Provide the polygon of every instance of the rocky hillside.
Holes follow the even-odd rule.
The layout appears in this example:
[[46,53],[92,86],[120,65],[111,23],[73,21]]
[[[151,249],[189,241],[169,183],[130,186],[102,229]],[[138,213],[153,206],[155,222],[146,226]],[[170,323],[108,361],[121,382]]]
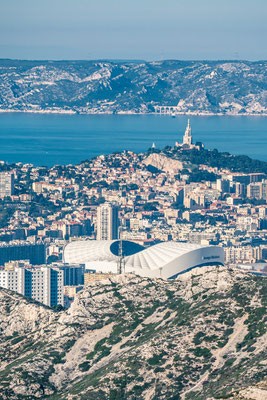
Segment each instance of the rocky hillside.
[[182,170],[184,166],[183,163],[178,160],[172,159],[174,158],[166,157],[165,155],[156,153],[152,153],[145,158],[143,159],[143,163],[147,166],[151,165],[161,171],[170,172],[177,172]]
[[263,114],[267,112],[266,91],[266,61],[253,62],[243,61],[188,61],[130,62],[60,61],[38,61],[0,60],[0,110],[14,110],[38,112],[124,113],[147,113],[155,111],[154,106],[161,105],[178,106],[178,112],[182,113],[201,114],[219,113],[228,114]]
[[6,290],[0,290],[0,391],[2,400],[22,399],[79,400],[141,399],[152,400],[169,399],[199,400],[233,398],[259,399],[263,397],[243,397],[248,393],[266,395],[266,385],[262,382],[266,363],[266,333],[265,329],[266,279],[223,267],[206,267],[183,274],[176,281],[153,280],[132,275],[116,276],[109,280],[95,283],[85,288],[67,311],[56,312]]

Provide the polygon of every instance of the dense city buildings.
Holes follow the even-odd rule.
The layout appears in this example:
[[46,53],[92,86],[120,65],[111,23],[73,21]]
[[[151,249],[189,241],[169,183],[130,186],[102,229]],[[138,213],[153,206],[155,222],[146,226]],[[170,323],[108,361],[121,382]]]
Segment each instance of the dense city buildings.
[[[13,272],[7,278],[5,262],[27,260],[28,268],[49,268],[63,272],[64,305],[68,305],[86,282],[106,278],[103,272],[110,273],[111,269],[106,269],[106,254],[100,241],[115,242],[112,274],[117,271],[118,259],[136,253],[136,263],[133,268],[149,259],[153,270],[156,260],[167,258],[159,251],[158,258],[152,255],[158,244],[164,242],[181,243],[205,248],[209,246],[223,248],[225,265],[237,265],[257,272],[259,264],[261,273],[266,273],[267,249],[267,209],[266,198],[267,166],[265,162],[251,160],[245,156],[234,156],[214,150],[206,150],[201,143],[194,144],[189,120],[183,142],[159,150],[155,145],[145,153],[139,154],[129,151],[99,156],[76,165],[41,167],[19,163],[11,165],[0,163],[0,176],[14,176],[13,189],[0,199],[0,270],[5,272],[5,283],[9,279],[9,287],[22,292],[19,286],[21,270]],[[124,247],[119,255],[119,240],[136,246],[131,254]],[[97,250],[93,243],[100,242]],[[99,259],[91,259],[96,254]],[[37,297],[47,302],[44,297]]]

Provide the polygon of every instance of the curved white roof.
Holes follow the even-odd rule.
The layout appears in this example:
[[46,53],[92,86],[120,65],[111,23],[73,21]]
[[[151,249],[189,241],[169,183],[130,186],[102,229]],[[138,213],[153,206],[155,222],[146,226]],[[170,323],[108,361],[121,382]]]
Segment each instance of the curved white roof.
[[[125,272],[134,272],[143,276],[171,278],[187,270],[198,266],[224,263],[224,253],[223,248],[216,246],[205,246],[180,242],[163,242],[147,248],[143,248],[132,242],[123,240],[123,244],[130,255],[124,257]],[[87,240],[89,241],[77,241],[69,243],[65,248],[64,253],[64,262],[69,263],[85,263],[87,268],[91,268],[103,272],[112,272],[116,273],[117,269],[118,253],[119,240],[105,241]]]
[[70,243],[65,247],[64,252],[64,262],[71,263],[84,263],[87,261],[113,261],[118,258],[111,252],[110,248],[113,243],[117,241],[113,240],[87,240],[85,241],[75,241]]
[[137,268],[147,268],[151,270],[155,269],[160,268],[177,258],[194,250],[203,248],[208,246],[203,246],[199,245],[180,242],[174,242],[171,241],[159,243],[131,256],[125,258],[126,266],[131,266]]

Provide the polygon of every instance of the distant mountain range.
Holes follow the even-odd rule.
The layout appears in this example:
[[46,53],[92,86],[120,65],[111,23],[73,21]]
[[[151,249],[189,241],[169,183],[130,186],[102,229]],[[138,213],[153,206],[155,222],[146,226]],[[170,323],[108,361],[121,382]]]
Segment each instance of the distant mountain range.
[[178,106],[175,112],[185,114],[258,114],[267,114],[267,102],[266,98],[267,88],[266,71],[267,61],[250,62],[246,61],[184,61],[170,60],[154,62],[132,61],[40,61],[6,60],[1,59],[0,64],[0,111],[55,112],[100,113],[154,113],[156,105]]

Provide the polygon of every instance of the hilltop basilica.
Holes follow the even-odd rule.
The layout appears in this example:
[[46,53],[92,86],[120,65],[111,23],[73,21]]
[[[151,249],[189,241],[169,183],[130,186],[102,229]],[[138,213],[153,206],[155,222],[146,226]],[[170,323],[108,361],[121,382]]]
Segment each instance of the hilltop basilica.
[[175,144],[176,147],[181,147],[185,149],[191,149],[195,148],[199,150],[204,147],[202,143],[200,142],[195,143],[197,144],[193,144],[192,135],[191,130],[190,119],[188,119],[188,123],[183,137],[183,141],[180,145],[177,141]]

